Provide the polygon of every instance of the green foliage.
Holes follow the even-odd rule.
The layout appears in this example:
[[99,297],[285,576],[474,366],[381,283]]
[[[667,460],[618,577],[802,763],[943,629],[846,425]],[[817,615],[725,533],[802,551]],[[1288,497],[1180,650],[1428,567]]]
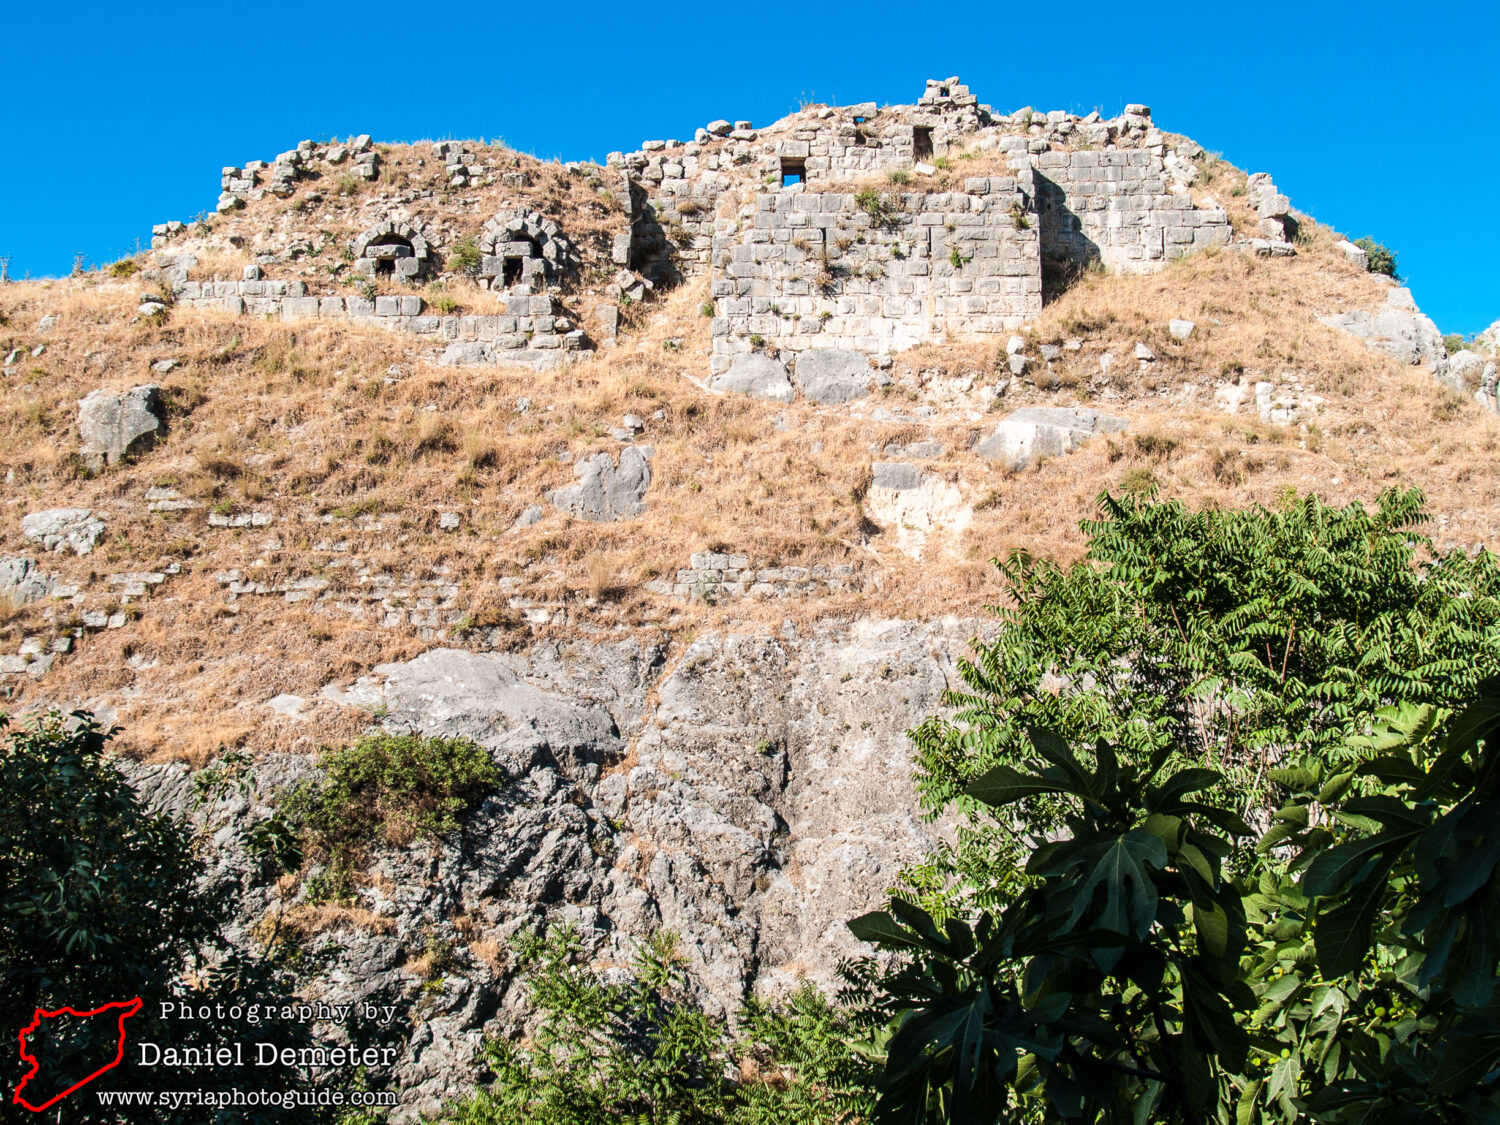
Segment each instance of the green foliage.
[[[233,881],[210,881],[189,827],[170,816],[148,812],[106,752],[109,733],[82,711],[65,720],[54,713],[23,729],[12,728],[7,715],[0,718],[0,943],[0,1008],[15,1031],[37,1008],[88,1007],[140,997],[144,1005],[128,1022],[132,1040],[185,1046],[183,1024],[161,1016],[161,1004],[184,1001],[204,1006],[210,1015],[192,1022],[192,1044],[243,1045],[245,1057],[253,1058],[253,1042],[263,1039],[294,1048],[313,1044],[311,1027],[271,1012],[256,1026],[226,1014],[235,1004],[281,1005],[292,1001],[306,981],[294,971],[290,951],[279,945],[250,957],[223,940],[220,927],[240,909]],[[90,1096],[69,1098],[60,1119],[87,1125],[119,1125],[141,1121],[140,1111],[99,1105],[91,1093],[103,1090],[181,1090],[184,1076],[177,1069],[141,1067],[129,1052],[122,1064],[90,1083]],[[78,1025],[62,1049],[47,1050],[45,1076],[85,1075],[113,1055],[117,1032],[107,1020]],[[194,1072],[191,1087],[208,1091],[254,1088],[269,1092],[307,1089],[314,1081],[309,1074],[284,1067],[258,1073],[231,1066]],[[244,758],[231,755],[196,788],[211,804],[246,781]],[[13,1092],[24,1073],[13,1044],[0,1058],[0,1087]],[[151,1115],[160,1125],[187,1125],[205,1120],[202,1108],[184,1107]],[[284,1119],[279,1107],[241,1108],[236,1119],[256,1125]],[[332,1114],[313,1107],[301,1110],[309,1122],[326,1121]]]
[[[1206,799],[1247,817],[1274,799],[1270,768],[1287,765],[1292,755],[1349,769],[1363,754],[1351,741],[1382,707],[1399,702],[1451,707],[1473,698],[1480,681],[1500,671],[1500,574],[1490,553],[1437,555],[1416,529],[1426,519],[1420,492],[1388,490],[1373,513],[1358,504],[1330,508],[1313,496],[1287,500],[1276,510],[1188,512],[1181,504],[1147,496],[1101,497],[1101,519],[1083,525],[1091,538],[1086,560],[1066,569],[1016,553],[1002,566],[1013,605],[995,610],[1004,625],[993,642],[974,644],[974,659],[959,664],[967,691],[948,693],[954,719],[930,718],[913,730],[921,798],[929,810],[980,808],[964,788],[989,770],[1029,753],[1028,727],[1047,726],[1071,741],[1107,739],[1130,761],[1147,762],[1169,747],[1176,763],[1209,766],[1224,775]],[[938,914],[1004,902],[1023,886],[1024,844],[985,813],[961,828],[958,842],[909,872],[910,898]],[[1049,800],[1042,797],[1030,809],[1045,818]]]
[[402,845],[419,836],[436,840],[459,830],[459,816],[495,791],[503,781],[502,772],[486,750],[469,740],[378,733],[341,748],[322,747],[319,759],[325,774],[319,783],[300,786],[287,795],[280,810],[288,822],[300,826],[307,852],[330,863],[320,894],[331,899],[347,896],[347,872],[362,850],[380,838]]
[[950,247],[949,263],[955,269],[960,269],[972,259],[963,255],[957,246]]
[[466,236],[452,245],[447,265],[449,270],[471,276],[476,275],[482,263],[483,255],[474,237]]
[[1396,255],[1390,248],[1376,241],[1371,237],[1367,236],[1356,240],[1354,244],[1365,250],[1368,256],[1368,267],[1371,272],[1383,274],[1398,280]]
[[487,1042],[484,1055],[493,1079],[487,1087],[446,1110],[442,1125],[616,1125],[621,1122],[684,1125],[825,1125],[865,1114],[872,1099],[863,1089],[864,1066],[848,1045],[853,1030],[847,1018],[809,987],[797,992],[783,1010],[752,1001],[739,1013],[737,1033],[693,1002],[673,934],[655,935],[640,947],[627,974],[602,974],[581,965],[582,947],[574,930],[559,927],[545,938],[524,938],[517,951],[532,1003],[543,1018],[526,1047],[502,1039]]
[[901,900],[849,924],[855,936],[908,957],[880,982],[882,1005],[892,1021],[875,1121],[991,1122],[1040,1115],[1048,1121],[1200,1121],[1197,1108],[1220,1099],[1249,1054],[1250,1040],[1234,1016],[1252,1006],[1253,995],[1238,973],[1238,956],[1245,943],[1245,917],[1238,893],[1225,876],[1223,860],[1250,830],[1239,818],[1193,797],[1219,779],[1215,772],[1191,766],[1167,772],[1173,749],[1163,746],[1146,762],[1134,763],[1102,739],[1082,761],[1056,733],[1036,728],[1029,735],[1039,761],[996,766],[968,787],[971,799],[1002,811],[1048,794],[1060,815],[1058,840],[1034,839],[1026,889],[998,915],[983,913],[974,927],[952,917],[940,926],[928,913]]
[[428,297],[427,302],[430,307],[437,312],[444,315],[451,315],[460,311],[461,303],[454,295],[442,290],[437,290]]
[[[1002,911],[942,923],[904,900],[850,923],[855,935],[903,957],[890,972],[864,972],[890,1025],[875,1122],[1099,1121],[1142,1122],[1487,1122],[1500,1118],[1500,747],[1500,681],[1491,680],[1464,712],[1410,703],[1381,709],[1372,734],[1353,736],[1354,764],[1343,770],[1304,754],[1273,773],[1291,795],[1251,852],[1240,843],[1252,832],[1237,816],[1199,798],[1223,779],[1216,771],[1189,765],[1172,771],[1170,746],[1138,765],[1102,739],[1084,756],[1045,728],[1028,732],[1034,756],[1018,766],[998,764],[966,788],[973,802],[1018,816],[1036,844],[1026,870],[1029,882]],[[1055,818],[1039,818],[1033,801],[1042,794],[1054,803]]]
[[110,276],[116,278],[127,278],[139,272],[141,267],[138,261],[133,257],[126,257],[116,261],[109,266],[107,271]]
[[894,226],[895,218],[900,210],[900,201],[888,193],[884,193],[867,187],[854,195],[855,204],[873,220],[876,226]]
[[1463,349],[1465,345],[1464,337],[1459,333],[1443,335],[1443,343],[1447,354],[1452,355]]

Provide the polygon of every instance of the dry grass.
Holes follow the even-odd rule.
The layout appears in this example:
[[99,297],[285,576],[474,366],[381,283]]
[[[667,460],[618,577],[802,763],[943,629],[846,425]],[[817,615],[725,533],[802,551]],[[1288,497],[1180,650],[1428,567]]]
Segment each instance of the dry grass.
[[[706,279],[631,311],[617,346],[553,373],[435,367],[416,340],[339,322],[282,324],[176,308],[162,325],[136,318],[141,278],[10,284],[0,290],[0,348],[48,346],[0,387],[0,475],[9,485],[0,517],[0,553],[38,555],[20,533],[21,516],[40,507],[83,506],[104,514],[110,533],[90,557],[46,556],[45,568],[85,588],[86,608],[123,608],[132,616],[123,629],[85,635],[42,681],[8,676],[9,706],[109,707],[131,754],[203,763],[220,745],[306,751],[355,736],[368,718],[317,699],[318,689],[439,644],[473,644],[466,631],[428,640],[335,610],[249,595],[230,605],[214,573],[235,569],[268,583],[317,575],[340,597],[360,588],[349,556],[378,573],[447,576],[472,623],[519,645],[554,627],[525,624],[511,598],[567,607],[573,623],[613,632],[773,627],[786,618],[967,614],[1000,595],[989,560],[1017,546],[1063,559],[1077,557],[1098,492],[1156,487],[1195,506],[1272,502],[1288,486],[1339,501],[1372,499],[1388,484],[1420,484],[1443,520],[1438,539],[1467,546],[1500,538],[1500,421],[1315,321],[1318,313],[1379,303],[1385,287],[1341,261],[1326,230],[1314,228],[1295,259],[1265,260],[1230,252],[1200,255],[1147,278],[1087,276],[1047,307],[1029,333],[1032,344],[1081,340],[1053,364],[1056,390],[1016,381],[985,417],[975,390],[1007,380],[1000,341],[934,343],[896,356],[889,389],[848,409],[776,404],[704,393],[710,343]],[[906,557],[863,510],[871,463],[887,444],[926,440],[947,449],[923,468],[958,484],[976,510],[962,535],[936,538],[920,564]],[[864,589],[828,599],[677,605],[641,593],[642,582],[671,575],[696,550],[727,547],[747,552],[757,566],[853,564]],[[544,503],[548,491],[573,483],[579,460],[621,448],[607,433],[627,412],[642,416],[654,453],[647,513],[616,525],[574,522]],[[1013,475],[970,451],[1004,411],[1046,403],[1095,405],[1131,418],[1131,434],[1097,440],[1072,455]],[[98,387],[118,388],[160,381],[171,417],[166,439],[134,462],[91,476],[76,457],[76,401]],[[620,218],[578,177],[521,156],[533,182],[516,199],[566,217],[570,237],[606,238]],[[1219,385],[1289,375],[1326,402],[1305,430],[1222,413],[1213,399]],[[0,651],[14,652],[22,636],[64,635],[77,624],[74,606],[0,606]],[[299,228],[357,231],[387,184],[339,197],[323,177],[324,202],[295,213]],[[499,206],[501,191],[467,189],[434,201],[435,218],[467,233]],[[145,599],[111,601],[106,575],[175,564],[182,570]],[[245,254],[255,252],[255,224],[276,226],[283,204],[270,200],[213,225],[210,241],[242,230]],[[150,514],[145,493],[167,486],[212,508]],[[270,528],[210,528],[212,510],[273,514]],[[460,280],[446,286],[465,311],[488,311],[491,295]],[[297,719],[268,711],[264,701],[283,692],[310,700]],[[387,169],[421,172],[422,145],[391,153]],[[1198,331],[1180,345],[1165,332],[1170,317],[1194,319]],[[547,513],[534,527],[513,529],[522,510],[539,502]],[[1223,192],[1238,172],[1216,166],[1206,191]],[[32,328],[46,312],[62,318],[45,342]],[[459,531],[439,531],[438,512],[461,511]],[[1159,357],[1142,370],[1131,356],[1139,340]],[[289,266],[292,272],[337,259],[316,253]],[[181,364],[166,376],[149,369],[164,357]]]

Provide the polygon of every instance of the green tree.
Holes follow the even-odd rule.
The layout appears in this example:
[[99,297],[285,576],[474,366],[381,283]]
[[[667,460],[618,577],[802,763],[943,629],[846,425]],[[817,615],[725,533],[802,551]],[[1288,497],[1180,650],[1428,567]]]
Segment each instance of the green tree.
[[915,731],[928,807],[961,806],[970,816],[958,844],[918,870],[889,908],[852,922],[855,933],[896,955],[896,964],[858,973],[887,1028],[876,1122],[1109,1121],[1500,1121],[1500,1003],[1494,995],[1500,928],[1500,749],[1496,573],[1488,553],[1438,555],[1414,529],[1423,518],[1420,493],[1386,492],[1376,513],[1288,499],[1278,510],[1192,514],[1175,504],[1105,498],[1085,562],[1066,570],[1016,557],[1005,568],[1016,598],[996,639],[976,646],[952,720],[931,719]]
[[1359,747],[1374,756],[1330,777],[1313,761],[1277,773],[1291,795],[1257,845],[1250,871],[1230,877],[1223,862],[1252,831],[1230,813],[1190,798],[1218,780],[1214,771],[1189,766],[1164,776],[1169,750],[1141,768],[1127,765],[1105,741],[1082,758],[1051,731],[1031,731],[1037,761],[995,767],[967,789],[972,799],[1002,809],[1047,793],[1065,810],[1060,839],[1038,840],[1026,870],[1032,882],[1001,912],[943,924],[904,900],[850,923],[855,935],[905,956],[879,983],[881,1007],[892,1022],[875,1121],[987,1123],[1005,1120],[1117,1122],[1489,1122],[1500,1118],[1500,728],[1500,681],[1491,681],[1463,713],[1412,704],[1388,708]]
[[[993,767],[1029,752],[1027,728],[1043,726],[1076,743],[1106,739],[1131,761],[1145,762],[1167,747],[1176,763],[1214,768],[1223,778],[1206,798],[1263,828],[1278,791],[1268,772],[1300,754],[1332,765],[1359,757],[1351,742],[1381,707],[1400,702],[1452,706],[1473,698],[1481,681],[1500,672],[1500,570],[1489,552],[1437,554],[1419,530],[1426,518],[1421,492],[1391,489],[1372,513],[1358,502],[1339,508],[1289,495],[1278,508],[1196,512],[1152,497],[1100,497],[1101,517],[1083,525],[1090,538],[1086,559],[1066,569],[1016,552],[1001,566],[1012,604],[996,609],[1001,629],[958,667],[967,690],[948,694],[952,718],[932,717],[913,730],[919,795],[932,814],[953,806],[969,814],[957,841],[908,873],[907,896],[936,914],[1002,904],[1021,889],[1025,849],[1010,819],[997,820],[964,792],[967,785]],[[1049,803],[1042,797],[1027,814],[1044,817]]]
[[[0,718],[0,951],[0,1021],[9,1037],[30,1021],[35,1010],[85,1009],[141,996],[143,1008],[126,1022],[128,1043],[151,1041],[163,1045],[244,1044],[249,1059],[256,1041],[296,1048],[313,1043],[310,1026],[273,1014],[255,1024],[228,1015],[233,1005],[293,1002],[318,962],[281,943],[258,955],[231,946],[221,929],[237,908],[236,880],[211,880],[189,827],[173,817],[143,808],[130,784],[107,755],[108,732],[82,711],[66,719],[54,713],[23,729]],[[253,1089],[291,1095],[312,1088],[313,1074],[281,1067],[251,1071],[232,1067],[184,1070],[141,1067],[134,1051],[124,1061],[65,1102],[65,1119],[83,1125],[143,1121],[141,1108],[101,1106],[93,1095],[100,1090]],[[113,1054],[117,1032],[100,1020],[72,1029],[63,1051],[47,1054],[50,1073],[82,1076]],[[166,1125],[217,1120],[214,1109],[184,1106],[150,1111],[149,1120]],[[0,1054],[0,1083],[7,1101],[25,1073],[15,1049]],[[184,1023],[163,1015],[162,1003],[207,1005],[208,1017]],[[242,873],[244,878],[274,877],[281,869],[273,840],[259,851],[261,870]],[[240,1107],[234,1120],[253,1123],[286,1120],[282,1108]],[[315,1122],[328,1118],[318,1107],[303,1107],[297,1119]]]

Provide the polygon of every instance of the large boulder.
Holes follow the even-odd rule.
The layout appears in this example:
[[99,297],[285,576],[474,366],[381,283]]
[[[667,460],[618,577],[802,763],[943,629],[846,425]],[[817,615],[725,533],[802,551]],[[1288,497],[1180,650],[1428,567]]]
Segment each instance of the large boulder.
[[1372,348],[1401,362],[1411,364],[1425,363],[1440,377],[1448,372],[1448,358],[1441,333],[1431,319],[1421,313],[1408,289],[1396,287],[1388,291],[1385,306],[1376,310],[1358,310],[1319,317],[1320,322],[1363,340]]
[[709,386],[714,393],[737,393],[784,403],[792,402],[794,391],[786,369],[781,363],[763,354],[751,352],[737,355],[727,371],[712,380]]
[[71,551],[78,555],[85,555],[91,552],[106,530],[106,524],[87,509],[60,508],[43,510],[26,515],[22,521],[22,530],[26,537],[49,551],[57,552]]
[[631,446],[621,452],[618,464],[605,452],[579,464],[575,469],[580,481],[577,485],[553,491],[548,498],[559,509],[580,519],[593,522],[616,521],[645,511],[644,495],[651,481],[649,459],[653,450],[648,446]]
[[813,349],[802,353],[797,359],[795,371],[797,381],[805,398],[812,402],[825,405],[842,404],[868,395],[872,373],[866,357],[860,352],[831,349]]
[[157,384],[146,384],[117,395],[98,390],[79,401],[78,420],[82,454],[94,464],[119,462],[126,454],[150,448],[157,436],[166,432]]
[[983,456],[1005,463],[1007,467],[1018,470],[1042,458],[1060,456],[1070,453],[1098,433],[1117,432],[1129,427],[1126,419],[1085,408],[1049,407],[1031,407],[1018,410],[1001,421],[994,434],[976,446]]

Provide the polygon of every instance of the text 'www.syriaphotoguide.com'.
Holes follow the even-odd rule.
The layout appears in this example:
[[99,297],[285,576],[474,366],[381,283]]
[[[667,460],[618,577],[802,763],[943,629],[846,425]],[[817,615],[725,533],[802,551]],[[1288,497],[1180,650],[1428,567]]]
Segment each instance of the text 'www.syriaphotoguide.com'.
[[206,1091],[98,1091],[96,1095],[100,1105],[149,1107],[173,1110],[191,1107],[227,1108],[264,1106],[284,1109],[315,1106],[354,1107],[395,1107],[398,1103],[396,1093],[391,1091],[353,1091],[333,1090],[273,1091],[215,1090]]

